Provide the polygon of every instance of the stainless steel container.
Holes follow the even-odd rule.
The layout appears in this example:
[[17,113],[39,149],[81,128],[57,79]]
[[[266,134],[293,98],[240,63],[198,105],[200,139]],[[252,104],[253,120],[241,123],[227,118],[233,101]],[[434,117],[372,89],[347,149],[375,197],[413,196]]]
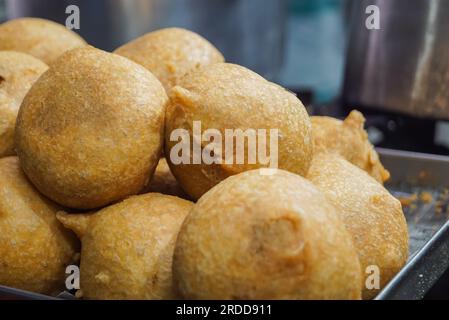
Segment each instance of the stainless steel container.
[[217,46],[224,54],[228,61],[238,63],[248,67],[269,78],[274,78],[277,74],[283,61],[284,46],[285,15],[286,11],[285,0],[7,0],[9,18],[28,16],[42,17],[64,23],[66,19],[65,8],[69,5],[78,5],[81,13],[81,28],[78,32],[91,44],[103,49],[112,50],[125,43],[147,32],[160,28],[173,26],[184,27],[197,32],[205,37]]
[[[449,119],[449,0],[353,0],[352,5],[352,11],[345,82],[343,97],[344,102],[355,107],[359,105],[383,109],[415,116],[442,119]],[[380,9],[380,30],[368,30],[365,26],[365,21],[368,16],[365,12],[368,5],[377,5]]]

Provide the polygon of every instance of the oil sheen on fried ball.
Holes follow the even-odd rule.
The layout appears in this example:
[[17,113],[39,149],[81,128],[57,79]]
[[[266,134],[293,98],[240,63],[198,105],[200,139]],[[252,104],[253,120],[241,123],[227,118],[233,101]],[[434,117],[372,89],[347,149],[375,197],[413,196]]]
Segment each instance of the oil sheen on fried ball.
[[168,99],[162,85],[150,72],[141,66],[125,58],[89,47],[69,51],[55,62],[50,69],[34,85],[22,104],[17,121],[15,141],[18,155],[23,169],[31,181],[43,194],[60,204],[70,208],[87,209],[101,207],[139,192],[149,180],[158,162],[162,150],[165,109]]
[[338,216],[337,210],[313,184],[297,175],[281,170],[273,175],[262,175],[259,170],[251,170],[226,179],[203,196],[188,215],[178,235],[173,263],[174,279],[183,298],[191,299],[361,299],[361,274],[360,265],[350,236]]
[[8,51],[0,51],[0,157],[11,156],[15,154],[14,147],[14,130],[18,111],[23,99],[32,85],[48,68],[46,64],[39,60],[29,55],[23,53]]
[[132,41],[117,49],[115,53],[126,57],[142,65],[152,72],[162,83],[167,91],[179,82],[183,75],[193,69],[219,62],[224,62],[224,58],[220,52],[210,43],[206,39],[195,33],[184,29],[176,28],[168,28],[152,32]]
[[364,128],[365,119],[361,113],[357,111],[352,111],[344,121],[339,120],[331,117],[327,117],[317,116],[311,117],[315,150],[316,154],[324,152],[334,153],[341,156],[353,164],[359,167],[367,172],[379,182],[382,183],[386,181],[390,178],[390,174],[383,166],[376,151],[368,139],[368,135]]
[[79,249],[79,244],[74,234],[62,226],[56,218],[56,213],[60,208],[42,196],[28,181],[20,168],[17,157],[0,158],[0,285],[21,289],[44,294],[59,294],[64,288],[66,267],[74,262],[74,257]]
[[[165,154],[173,173],[183,188],[193,199],[197,199],[215,185],[229,176],[248,170],[274,166],[304,176],[308,171],[313,154],[312,131],[310,120],[306,110],[301,101],[293,94],[281,87],[266,80],[257,74],[243,67],[233,64],[219,63],[200,69],[185,76],[177,87],[172,88],[170,96],[171,100],[167,113],[165,139]],[[200,122],[202,133],[212,130],[219,131],[220,136],[216,139],[222,144],[221,154],[214,153],[222,161],[209,164],[201,158],[200,164],[195,164],[192,159],[194,154],[193,145],[200,143],[195,137],[193,128],[195,124]],[[234,144],[226,143],[226,132],[237,133],[237,129],[244,133],[253,132],[257,137],[257,142],[250,144],[248,137],[242,149],[245,158],[240,165],[236,158],[243,153],[237,151],[237,139],[233,138]],[[190,161],[177,163],[173,160],[178,154],[179,139],[171,135],[180,130],[187,132],[191,141]],[[201,148],[207,151],[212,139],[201,141]],[[249,154],[253,155],[255,161],[251,161]],[[276,138],[278,143],[272,143]],[[261,154],[267,156],[264,160]],[[225,156],[229,152],[231,157]]]
[[21,19],[11,20],[0,25],[0,50],[9,50],[23,52],[31,55],[49,64],[55,60],[66,51],[79,47],[85,46],[86,42],[78,35],[64,26],[48,20],[36,18],[19,18]]
[[329,199],[338,209],[340,215],[352,237],[358,253],[362,268],[362,272],[365,276],[363,280],[363,299],[373,298],[380,290],[371,290],[365,285],[366,277],[372,274],[372,265],[380,270],[380,287],[383,288],[405,264],[408,256],[408,233],[406,221],[399,201],[392,196],[383,186],[365,172],[337,155],[331,154],[320,154],[314,158],[308,177]]
[[193,204],[188,201],[176,197],[153,193],[132,197],[118,204],[106,208],[92,215],[66,214],[58,214],[58,219],[68,227],[74,230],[82,240],[81,265],[81,286],[82,296],[87,299],[177,299],[172,280],[172,259],[175,242],[180,226]]

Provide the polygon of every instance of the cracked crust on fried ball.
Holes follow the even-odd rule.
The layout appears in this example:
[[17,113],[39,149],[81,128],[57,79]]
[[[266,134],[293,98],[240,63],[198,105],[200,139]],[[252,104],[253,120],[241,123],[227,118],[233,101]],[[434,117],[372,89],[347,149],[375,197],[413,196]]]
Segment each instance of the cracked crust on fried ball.
[[[218,130],[221,135],[222,150],[230,148],[225,139],[227,130],[240,130],[244,132],[250,129],[256,131],[262,129],[266,130],[266,136],[270,134],[271,129],[278,130],[278,139],[277,150],[270,150],[271,138],[267,137],[265,141],[258,139],[257,151],[267,149],[266,155],[277,159],[279,168],[304,176],[307,172],[313,156],[312,129],[308,114],[301,101],[292,93],[245,68],[234,64],[218,63],[187,74],[178,85],[171,90],[170,97],[171,101],[167,110],[165,141],[165,155],[173,173],[185,191],[195,200],[221,181],[232,175],[249,170],[267,167],[258,156],[256,164],[251,164],[248,160],[248,144],[244,147],[245,157],[244,164],[236,164],[236,139],[234,139],[234,149],[230,149],[233,159],[233,164],[225,164],[226,151],[216,156],[222,160],[220,164],[207,164],[203,161],[199,164],[193,164],[191,153],[190,164],[173,164],[171,150],[180,143],[172,140],[172,133],[180,129],[189,133],[192,142],[194,122],[200,121],[203,133],[209,129]],[[209,142],[202,142],[202,147],[210,146]]]
[[49,295],[58,294],[64,289],[66,267],[74,262],[75,256],[79,249],[79,243],[73,233],[62,226],[56,218],[56,214],[60,207],[43,197],[29,182],[20,168],[17,157],[0,158],[0,285]]
[[75,231],[82,241],[81,263],[80,267],[81,285],[82,296],[87,299],[174,299],[178,298],[174,289],[172,277],[172,259],[175,242],[179,229],[185,217],[192,207],[193,203],[176,197],[153,193],[135,196],[93,214],[74,214],[58,213],[58,219],[67,227]]
[[363,281],[363,299],[373,298],[380,290],[369,290],[364,283],[370,274],[365,272],[369,266],[378,266],[380,273],[380,287],[383,288],[405,264],[408,256],[408,234],[407,225],[400,202],[389,193],[383,186],[361,169],[353,165],[341,157],[333,154],[320,154],[314,158],[308,177],[329,199],[338,209],[340,215],[352,237],[359,256],[364,276]]
[[79,209],[91,209],[101,207],[140,192],[150,179],[159,160],[162,149],[165,111],[168,98],[162,85],[150,72],[141,66],[125,58],[90,47],[86,47],[70,51],[57,60],[51,67],[34,85],[24,100],[18,115],[15,138],[16,148],[23,169],[34,185],[45,195],[63,206]]
[[338,216],[337,210],[314,185],[302,177],[279,169],[276,174],[267,176],[261,174],[260,170],[252,170],[228,178],[212,189],[201,198],[186,218],[179,233],[176,245],[173,265],[175,282],[181,295],[188,299],[361,299],[361,274],[360,265],[350,236]]
[[0,25],[0,50],[17,51],[29,54],[49,64],[54,61],[65,52],[72,49],[85,46],[86,42],[76,33],[55,22],[38,18],[22,18],[8,21]]

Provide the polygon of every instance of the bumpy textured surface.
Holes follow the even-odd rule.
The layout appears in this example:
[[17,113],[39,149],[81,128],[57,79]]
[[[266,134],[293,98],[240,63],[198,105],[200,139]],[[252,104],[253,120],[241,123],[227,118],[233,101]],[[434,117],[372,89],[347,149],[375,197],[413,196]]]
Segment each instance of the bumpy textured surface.
[[174,28],[168,28],[149,33],[117,49],[115,53],[126,57],[142,65],[152,72],[162,83],[167,91],[177,84],[183,75],[193,69],[215,63],[220,62],[224,62],[224,58],[220,52],[210,43],[205,39],[193,32],[184,29]]
[[81,286],[82,296],[87,299],[172,299],[177,298],[172,281],[172,259],[175,242],[181,224],[193,205],[191,202],[175,197],[153,193],[139,196],[132,197],[120,203],[104,209],[94,214],[70,214],[58,213],[58,218],[62,223],[76,232],[82,241],[81,265]]
[[22,167],[29,178],[42,193],[64,206],[82,209],[96,208],[138,193],[148,181],[157,165],[162,148],[165,110],[168,99],[162,85],[148,70],[130,60],[89,47],[69,51],[55,62],[50,69],[34,85],[24,100],[17,119],[15,143]]
[[190,200],[189,197],[183,190],[171,172],[166,159],[165,158],[161,158],[150,182],[144,189],[141,193],[148,193],[152,192],[157,193],[176,196],[185,199]]
[[359,262],[350,236],[339,218],[335,208],[315,186],[300,176],[280,170],[273,176],[261,176],[259,170],[245,172],[227,179],[215,187],[201,198],[187,217],[178,235],[173,264],[175,281],[182,296],[189,299],[359,299],[361,295],[361,272]]
[[0,284],[12,287],[44,294],[55,294],[61,292],[64,288],[66,266],[73,263],[75,254],[79,249],[79,244],[74,234],[62,226],[56,219],[56,213],[60,208],[40,195],[28,181],[20,169],[17,157],[0,158]]
[[33,18],[20,18],[22,19],[11,20],[0,25],[0,50],[9,50],[23,52],[31,55],[47,63],[48,64],[52,62],[65,52],[75,48],[85,46],[86,42],[78,35],[74,32],[69,30],[62,25],[56,23],[48,20]]
[[[341,217],[352,236],[357,249],[364,276],[367,267],[374,265],[379,267],[381,288],[385,286],[389,281],[405,264],[408,256],[408,234],[406,221],[399,201],[392,196],[388,191],[365,172],[338,156],[330,154],[321,154],[314,158],[308,177],[330,200],[339,210]],[[363,299],[373,298],[379,291],[367,289],[363,279]]]
[[48,68],[46,64],[35,58],[29,55],[17,52],[7,51],[0,51],[0,157],[11,156],[15,154],[14,147],[14,131],[18,110],[26,94],[33,84]]
[[[171,133],[176,129],[186,129],[193,138],[192,126],[194,121],[201,121],[202,131],[210,129],[220,130],[222,140],[222,154],[220,158],[225,159],[225,130],[267,129],[267,135],[271,129],[278,129],[278,167],[300,175],[306,175],[313,156],[312,131],[310,120],[304,106],[296,96],[276,84],[267,81],[255,73],[243,67],[231,64],[219,63],[200,69],[185,76],[179,85],[173,88],[170,96],[171,102],[167,110],[165,140],[165,154],[173,173],[183,188],[193,199],[197,199],[215,185],[229,176],[245,171],[266,166],[260,163],[250,164],[248,160],[247,143],[245,147],[245,164],[236,164],[235,159],[236,151],[234,138],[234,164],[225,164],[224,160],[219,164],[191,164],[184,164],[174,165],[171,159],[171,149],[179,142],[170,140]],[[270,149],[270,140],[268,136],[266,143],[267,156],[277,156]],[[263,150],[265,146],[263,140],[259,140],[258,149]],[[210,142],[202,142],[203,148]]]
[[337,153],[353,164],[368,172],[372,176],[381,184],[389,179],[390,174],[383,166],[379,159],[379,157],[372,144],[369,142],[367,133],[364,129],[365,119],[361,113],[357,111],[352,111],[344,121],[329,117],[311,117],[315,149],[315,153],[328,152]]

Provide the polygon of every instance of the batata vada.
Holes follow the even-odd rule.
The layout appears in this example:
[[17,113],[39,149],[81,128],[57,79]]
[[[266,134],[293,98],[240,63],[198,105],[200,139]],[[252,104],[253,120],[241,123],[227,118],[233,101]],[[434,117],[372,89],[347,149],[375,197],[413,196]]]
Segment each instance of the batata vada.
[[0,158],[0,284],[7,286],[44,294],[56,294],[64,289],[65,273],[66,267],[74,262],[74,258],[79,249],[79,244],[74,234],[62,226],[56,218],[56,213],[60,208],[39,194],[27,180],[20,168],[17,157]]
[[33,84],[48,68],[46,64],[35,58],[29,55],[17,52],[7,51],[0,51],[0,158],[15,155],[14,146],[14,131],[18,110],[26,94]]
[[340,155],[353,164],[364,170],[374,177],[378,182],[383,183],[389,179],[390,174],[383,166],[379,159],[379,157],[372,144],[369,142],[367,133],[364,129],[365,119],[361,113],[357,111],[352,111],[344,121],[329,117],[321,117],[319,116],[311,117],[315,150],[315,153],[326,152],[332,152]]
[[380,273],[380,288],[384,287],[405,264],[408,256],[408,233],[407,226],[400,202],[391,195],[388,191],[365,172],[342,158],[332,154],[320,154],[314,158],[308,177],[329,199],[337,208],[340,215],[352,237],[360,259],[362,271],[365,276],[363,280],[363,299],[373,298],[380,290],[369,290],[365,284],[366,277],[372,273],[366,273],[367,267],[372,266],[378,266]]
[[22,18],[8,21],[0,25],[0,50],[17,51],[29,54],[49,64],[55,60],[65,52],[75,48],[85,46],[86,42],[78,35],[74,32],[55,22],[43,19],[35,18]]
[[264,176],[256,169],[226,179],[203,196],[193,208],[182,225],[176,244],[173,265],[174,279],[182,296],[188,299],[359,299],[361,295],[361,274],[360,265],[351,238],[339,217],[336,209],[312,183],[297,175],[281,170],[270,176]]
[[[266,161],[260,161],[260,151],[265,149],[265,153],[271,160],[276,159],[279,168],[301,175],[306,175],[313,156],[312,131],[310,120],[306,110],[301,101],[293,94],[281,87],[266,80],[257,74],[241,66],[230,64],[218,63],[187,74],[178,85],[172,88],[170,96],[171,100],[166,116],[165,155],[172,171],[185,192],[195,200],[221,181],[230,176],[245,171],[269,166]],[[180,141],[172,138],[172,133],[182,130],[189,134],[192,147],[195,134],[193,130],[194,122],[200,122],[203,132],[214,129],[220,134],[218,141],[221,145],[221,154],[215,153],[220,162],[195,164],[191,158],[195,155],[190,154],[190,160],[186,163],[173,163],[171,151],[178,155],[176,147]],[[245,132],[252,130],[256,135],[266,129],[262,136],[265,140],[257,136],[257,159],[255,158],[256,148],[249,148],[249,137],[243,148],[245,158],[240,165],[237,161],[237,139],[233,138],[234,143],[231,147],[226,136],[228,131],[234,133],[238,131]],[[201,147],[205,150],[213,143],[201,141]],[[278,139],[275,149],[271,149],[272,139]],[[249,153],[253,154],[255,162],[249,161]],[[229,162],[226,155],[229,150],[232,157]],[[271,130],[279,130],[272,136]]]
[[89,299],[173,299],[177,298],[173,285],[172,276],[172,259],[175,242],[180,226],[193,204],[188,201],[175,197],[153,193],[139,196],[135,196],[115,205],[106,208],[92,215],[66,214],[58,213],[58,219],[67,227],[75,231],[81,239],[82,243],[80,274],[82,297]]
[[132,41],[117,49],[115,53],[126,57],[142,65],[152,72],[162,83],[167,91],[179,82],[183,75],[193,69],[219,62],[224,62],[224,57],[215,47],[204,38],[193,32],[184,29],[176,28],[168,28],[152,32]]
[[29,92],[20,109],[17,122],[15,139],[17,152],[23,169],[34,185],[45,195],[63,206],[79,209],[89,209],[101,207],[131,195],[139,193],[149,180],[158,162],[162,148],[165,111],[168,98],[160,82],[145,68],[125,58],[89,47],[69,51],[55,62],[49,70],[35,84]]

